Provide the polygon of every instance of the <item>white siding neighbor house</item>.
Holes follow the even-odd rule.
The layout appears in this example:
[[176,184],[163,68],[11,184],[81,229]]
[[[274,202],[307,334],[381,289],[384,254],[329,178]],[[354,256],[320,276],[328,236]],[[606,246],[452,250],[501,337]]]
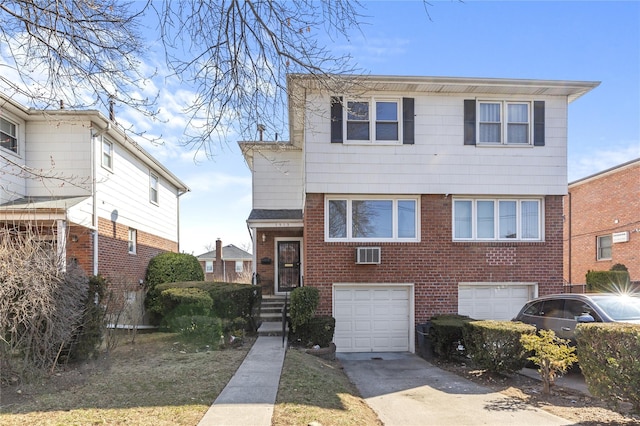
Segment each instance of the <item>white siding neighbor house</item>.
[[140,291],[149,259],[163,251],[179,251],[179,197],[189,190],[186,185],[143,149],[113,122],[98,111],[50,110],[29,109],[4,95],[0,95],[0,226],[16,230],[37,230],[43,240],[49,241],[66,265],[77,264],[89,275],[101,274],[124,289],[135,293],[127,297],[133,298]]

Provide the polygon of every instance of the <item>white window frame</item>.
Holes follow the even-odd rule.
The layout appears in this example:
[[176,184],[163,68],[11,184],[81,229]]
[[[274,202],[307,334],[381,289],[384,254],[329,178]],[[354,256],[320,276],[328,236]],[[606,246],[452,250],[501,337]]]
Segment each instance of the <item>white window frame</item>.
[[205,261],[205,273],[213,273],[214,268],[213,263],[215,262],[211,261]]
[[[596,237],[596,258],[598,261],[603,260],[611,260],[612,258],[613,239],[611,233],[606,235],[601,235]],[[609,244],[607,248],[602,245],[602,239],[609,238]],[[610,249],[609,250],[609,256],[607,257],[602,256],[602,250],[606,248]]]
[[13,134],[8,133],[3,130],[0,130],[0,138],[3,138],[5,134],[7,138],[6,142],[15,141],[15,151],[9,147],[5,147],[0,144],[0,148],[14,154],[18,155],[20,149],[19,130],[20,132],[19,124],[11,120],[4,117],[0,117],[0,122],[3,121],[7,123],[11,126],[13,126]]
[[[506,100],[497,100],[483,99],[476,102],[476,116],[478,117],[476,125],[477,145],[494,146],[503,146],[507,145],[511,147],[516,146],[520,146],[524,147],[533,146],[533,102],[528,101]],[[508,122],[508,105],[522,105],[527,105],[527,115],[528,121],[526,122],[527,128],[527,143],[515,142],[510,142],[508,138],[508,128],[510,124],[521,125],[526,123],[514,122]],[[481,104],[500,104],[500,122],[481,122]],[[484,124],[500,124],[500,142],[492,142],[482,141],[481,126]]]
[[[113,171],[114,157],[114,143],[109,140],[103,137],[101,144],[101,166],[110,171]],[[105,147],[109,147],[109,153],[106,152]],[[107,158],[108,162],[104,160]]]
[[[402,117],[402,97],[369,97],[367,98],[349,98],[344,101],[343,116],[343,127],[344,143],[349,144],[392,144],[390,145],[402,144],[402,140],[403,130],[402,126],[403,122]],[[349,139],[348,128],[349,121],[359,121],[357,120],[349,120],[349,102],[368,103],[369,107],[368,127],[369,131],[369,139]],[[396,103],[396,120],[378,120],[377,113],[377,102]],[[381,139],[377,139],[377,123],[385,124],[386,123],[397,123],[397,136],[395,140]]]
[[149,173],[149,201],[154,204],[159,205],[159,176],[151,171]]
[[[511,242],[515,241],[530,242],[537,242],[544,241],[544,212],[545,210],[543,198],[517,198],[505,197],[493,198],[455,197],[452,203],[452,241],[498,241]],[[516,224],[517,234],[516,238],[500,238],[500,201],[516,202]],[[489,201],[493,202],[494,213],[493,214],[493,238],[478,238],[478,202]],[[535,238],[523,238],[523,222],[522,217],[523,213],[522,204],[525,202],[531,202],[534,201],[538,203],[538,236]],[[471,202],[471,237],[456,237],[456,206],[458,202]]]
[[[378,196],[374,195],[368,196],[358,196],[333,195],[325,197],[325,241],[330,242],[348,241],[357,242],[419,242],[421,233],[420,226],[421,221],[420,202],[420,197],[416,196]],[[392,237],[388,238],[381,237],[363,238],[361,237],[357,238],[352,236],[353,231],[352,226],[352,203],[355,201],[392,201]],[[329,205],[330,201],[346,201],[346,237],[337,238],[335,237],[330,237],[329,230],[330,224]],[[415,202],[415,215],[414,222],[415,236],[400,238],[398,235],[399,231],[398,226],[398,201],[411,201]]]
[[129,228],[128,231],[128,253],[131,254],[136,254],[137,252],[137,230],[133,228]]

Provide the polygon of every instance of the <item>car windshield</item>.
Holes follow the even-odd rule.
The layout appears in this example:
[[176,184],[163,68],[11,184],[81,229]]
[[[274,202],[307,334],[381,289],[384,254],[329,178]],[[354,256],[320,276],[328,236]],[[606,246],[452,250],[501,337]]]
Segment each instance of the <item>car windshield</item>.
[[640,297],[628,296],[591,296],[594,302],[614,320],[617,321],[623,321],[640,320]]

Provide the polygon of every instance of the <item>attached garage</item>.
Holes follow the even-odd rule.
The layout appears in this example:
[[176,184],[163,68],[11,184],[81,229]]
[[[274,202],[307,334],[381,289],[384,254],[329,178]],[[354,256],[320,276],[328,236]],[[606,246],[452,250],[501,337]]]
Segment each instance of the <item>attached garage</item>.
[[336,321],[334,340],[338,352],[387,352],[410,351],[414,350],[413,338],[413,285],[395,284],[378,285],[356,284],[334,284],[333,291],[333,315]]
[[475,282],[477,283],[459,283],[458,288],[458,313],[476,319],[511,320],[519,311],[527,301],[537,296],[537,283],[524,283],[520,282],[516,283],[507,282],[497,283]]

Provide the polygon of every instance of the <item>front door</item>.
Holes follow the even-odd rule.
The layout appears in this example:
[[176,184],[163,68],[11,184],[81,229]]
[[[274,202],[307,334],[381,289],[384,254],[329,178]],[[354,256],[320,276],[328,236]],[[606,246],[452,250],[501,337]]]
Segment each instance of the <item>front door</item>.
[[279,293],[288,292],[300,286],[300,241],[278,241],[277,243],[278,265],[278,276],[276,292]]

